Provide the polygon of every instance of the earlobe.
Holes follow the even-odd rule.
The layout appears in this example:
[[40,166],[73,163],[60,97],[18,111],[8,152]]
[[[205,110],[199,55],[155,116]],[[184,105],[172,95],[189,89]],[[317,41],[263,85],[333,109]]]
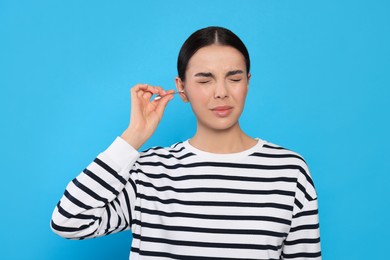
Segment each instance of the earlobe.
[[176,87],[180,97],[184,102],[188,102],[188,100],[187,96],[185,92],[184,83],[181,79],[180,77],[176,77],[175,80]]

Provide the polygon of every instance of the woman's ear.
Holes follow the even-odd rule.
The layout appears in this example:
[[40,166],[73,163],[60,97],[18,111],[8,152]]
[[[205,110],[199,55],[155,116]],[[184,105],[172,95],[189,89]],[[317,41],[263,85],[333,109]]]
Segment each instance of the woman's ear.
[[251,73],[248,73],[247,80],[248,85],[249,85],[251,76]]
[[184,83],[181,79],[180,77],[176,77],[175,80],[176,87],[178,92],[179,92],[179,95],[184,102],[188,102],[189,101],[185,92]]

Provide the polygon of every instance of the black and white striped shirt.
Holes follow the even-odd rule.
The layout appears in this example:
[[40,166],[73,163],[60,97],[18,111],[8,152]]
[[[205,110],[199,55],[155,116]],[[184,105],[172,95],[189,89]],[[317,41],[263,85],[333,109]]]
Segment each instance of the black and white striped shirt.
[[187,141],[176,144],[169,148],[156,147],[140,153],[135,150],[119,136],[108,149],[102,153],[77,177],[68,184],[64,194],[53,213],[51,225],[54,232],[66,238],[82,239],[100,236],[128,229],[132,229],[133,237],[130,260],[145,259],[211,259],[321,259],[317,196],[306,162],[297,154],[291,151],[261,140],[253,147],[243,152],[231,154],[213,154],[198,150]]

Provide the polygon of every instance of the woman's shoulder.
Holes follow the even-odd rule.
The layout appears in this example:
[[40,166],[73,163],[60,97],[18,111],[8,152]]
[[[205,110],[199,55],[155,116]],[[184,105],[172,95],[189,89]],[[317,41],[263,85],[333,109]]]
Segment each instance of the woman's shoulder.
[[263,140],[262,139],[262,144],[261,148],[256,151],[253,155],[258,156],[263,156],[271,158],[289,159],[290,162],[294,162],[298,164],[302,164],[306,165],[307,164],[304,158],[301,154],[296,151],[284,146],[267,141]]
[[[266,141],[264,143],[262,151],[270,157],[275,158],[279,161],[281,167],[286,167],[297,170],[300,174],[299,179],[298,177],[298,182],[307,183],[303,185],[306,186],[309,190],[312,189],[313,198],[315,196],[314,185],[312,177],[307,163],[303,156],[299,153],[286,147],[282,146],[272,143]],[[310,186],[311,188],[308,188]]]

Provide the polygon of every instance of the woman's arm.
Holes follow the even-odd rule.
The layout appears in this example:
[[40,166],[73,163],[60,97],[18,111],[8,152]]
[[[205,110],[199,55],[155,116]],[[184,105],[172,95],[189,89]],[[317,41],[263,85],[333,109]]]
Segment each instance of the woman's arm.
[[[117,138],[109,148],[98,156],[93,162],[74,179],[68,185],[61,199],[54,210],[51,223],[52,228],[54,232],[66,238],[79,239],[100,236],[131,228],[131,224],[136,197],[136,189],[135,182],[137,178],[137,169],[136,161],[139,155],[137,151],[153,133],[161,119],[167,103],[172,99],[174,90],[165,92],[162,88],[141,84],[134,86],[131,90],[131,114],[129,126],[121,136]],[[155,94],[163,97],[157,100],[149,100]]]
[[321,260],[320,232],[319,227],[318,204],[317,194],[308,167],[304,161],[298,161],[299,171],[295,196],[295,200],[293,214],[289,233],[284,242],[282,255],[282,259],[290,259]]
[[319,229],[318,206],[317,199],[311,200],[313,201],[308,201],[300,211],[293,216],[291,227],[289,234],[284,243],[282,259],[314,259],[318,260],[322,259],[321,257],[320,234]]
[[136,171],[132,170],[134,163],[138,157],[138,152],[134,149],[126,142],[118,137],[108,149],[102,153],[92,162],[74,179],[68,184],[64,194],[54,210],[52,217],[51,224],[52,230],[59,235],[65,238],[76,239],[81,239],[100,236],[127,229],[131,227],[134,206],[136,198],[135,182],[137,177]]

